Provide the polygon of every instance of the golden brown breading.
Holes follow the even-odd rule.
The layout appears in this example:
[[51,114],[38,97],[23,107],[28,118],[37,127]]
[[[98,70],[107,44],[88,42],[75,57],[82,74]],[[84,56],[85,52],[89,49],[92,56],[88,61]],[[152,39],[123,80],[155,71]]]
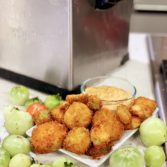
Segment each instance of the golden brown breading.
[[107,122],[104,122],[100,124],[92,127],[90,132],[91,140],[94,146],[98,147],[107,146],[111,141],[111,136],[112,124]]
[[113,122],[113,125],[111,131],[111,140],[114,141],[119,140],[122,136],[124,132],[124,126],[121,122],[117,120],[118,121]]
[[141,123],[142,122],[140,118],[135,116],[132,116],[132,119],[130,124],[125,125],[125,129],[128,130],[130,130],[135,129],[139,127]]
[[70,103],[71,104],[74,102],[80,102],[86,104],[87,104],[88,100],[88,95],[86,94],[70,94],[72,95],[67,95],[66,97],[66,101]]
[[77,154],[85,154],[89,148],[91,143],[90,138],[89,130],[83,127],[76,127],[78,128],[73,128],[67,135],[64,141],[63,146],[66,150],[73,152]]
[[52,118],[60,123],[63,123],[64,121],[64,115],[65,111],[69,108],[70,104],[67,102],[65,101],[57,107],[52,110],[51,109],[51,114]]
[[71,104],[74,102],[80,102],[85,104],[92,110],[99,110],[102,106],[102,102],[98,97],[94,95],[82,94],[74,94],[70,95],[67,95],[66,97],[66,101],[70,103]]
[[94,111],[99,110],[102,106],[102,102],[97,96],[93,95],[88,95],[88,100],[87,105],[90,109]]
[[110,109],[104,108],[102,108],[98,111],[96,111],[92,119],[92,125],[95,126],[100,124],[104,122],[113,122],[117,121],[116,114],[115,112],[108,110]]
[[91,145],[87,153],[86,152],[87,155],[92,157],[94,159],[98,159],[102,156],[110,152],[112,148],[113,143],[112,142],[110,143],[106,146],[101,147],[101,148],[93,146],[94,145]]
[[46,122],[52,121],[50,113],[50,111],[46,109],[44,110],[39,110],[38,112],[34,113],[33,120],[34,121],[36,125],[42,124]]
[[129,109],[128,106],[124,105],[119,105],[117,108],[116,113],[120,121],[124,124],[129,124],[131,121],[132,116],[130,112],[129,113]]
[[65,101],[63,101],[59,106],[59,107],[61,110],[65,110],[65,111],[69,108],[70,104],[69,102]]
[[97,147],[101,148],[102,147],[107,146],[113,141],[120,139],[124,131],[124,127],[122,123],[121,122],[117,120],[118,121],[112,122],[104,122],[98,125],[92,127],[90,134],[91,138],[91,140],[94,146]]
[[136,97],[134,104],[141,104],[147,106],[153,111],[156,109],[157,105],[156,101],[153,100],[145,97],[138,97],[137,99]]
[[34,152],[39,153],[47,153],[55,151],[61,148],[62,144],[64,139],[67,134],[67,129],[64,125],[54,121],[52,121],[40,125],[33,129],[32,133],[31,142],[33,149]]
[[88,127],[91,122],[92,118],[92,116],[93,112],[84,104],[79,102],[73,102],[65,113],[64,116],[64,122],[67,127],[71,129],[75,127]]
[[51,110],[51,114],[52,118],[60,123],[63,123],[64,119],[64,116],[65,110],[61,110],[60,107],[56,107],[58,108],[53,108],[55,109]]
[[143,120],[151,116],[153,112],[153,110],[147,106],[142,104],[137,104],[133,105],[130,109],[130,113],[131,111],[132,115],[139,117],[142,121]]

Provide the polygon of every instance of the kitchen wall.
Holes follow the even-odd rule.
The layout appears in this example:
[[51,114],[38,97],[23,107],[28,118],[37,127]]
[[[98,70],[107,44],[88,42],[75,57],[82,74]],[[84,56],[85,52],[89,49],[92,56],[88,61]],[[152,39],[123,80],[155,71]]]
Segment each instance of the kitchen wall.
[[132,14],[131,21],[130,31],[132,32],[151,33],[167,33],[167,12],[138,12],[134,10]]

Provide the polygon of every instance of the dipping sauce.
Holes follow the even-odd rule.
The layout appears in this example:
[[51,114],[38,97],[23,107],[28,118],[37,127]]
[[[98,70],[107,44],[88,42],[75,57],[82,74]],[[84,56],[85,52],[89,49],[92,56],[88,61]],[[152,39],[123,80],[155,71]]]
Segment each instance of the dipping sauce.
[[96,95],[102,100],[111,101],[116,101],[130,98],[131,96],[132,95],[128,92],[122,89],[116,87],[108,86],[99,86],[97,87],[87,87],[85,91],[86,93]]
[[134,99],[132,98],[130,97],[132,97],[131,93],[122,89],[116,87],[110,86],[98,86],[94,87],[88,87],[85,89],[85,93],[95,95],[99,97],[102,101],[103,105],[104,106],[112,110],[116,110],[118,105],[123,104],[128,106],[129,108],[133,103]]

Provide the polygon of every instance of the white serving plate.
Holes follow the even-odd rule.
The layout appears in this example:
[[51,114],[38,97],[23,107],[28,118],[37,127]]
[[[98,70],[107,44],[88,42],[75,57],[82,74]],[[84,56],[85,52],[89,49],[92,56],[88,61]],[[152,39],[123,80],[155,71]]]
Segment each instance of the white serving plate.
[[[132,136],[133,136],[134,133],[137,132],[138,129],[134,129],[136,130],[126,130],[121,138],[121,139],[114,143],[114,144],[111,151],[107,154],[103,156],[100,157],[100,159],[96,160],[97,159],[93,159],[89,156],[85,155],[79,155],[71,152],[64,149],[59,149],[59,151],[79,161],[89,166],[94,167],[98,167],[106,161],[112,153],[114,151],[120,147]],[[30,137],[31,137],[32,131],[34,127],[35,129],[35,126],[33,127],[32,128],[28,130],[26,134]],[[157,107],[153,114],[154,117],[157,114],[158,110],[158,109]]]
[[[79,155],[71,152],[64,149],[59,149],[59,151],[79,161],[83,163],[92,167],[97,167],[101,165],[105,160],[107,160],[110,155],[113,151],[117,149],[134,134],[138,129],[134,129],[136,130],[129,130],[125,131],[123,135],[120,140],[117,141],[112,148],[112,149],[109,153],[105,155],[100,157],[100,159],[96,160],[97,159],[93,159],[89,156],[85,155]],[[33,127],[32,128],[28,130],[26,134],[30,137],[31,137],[32,130],[36,127],[35,126]]]

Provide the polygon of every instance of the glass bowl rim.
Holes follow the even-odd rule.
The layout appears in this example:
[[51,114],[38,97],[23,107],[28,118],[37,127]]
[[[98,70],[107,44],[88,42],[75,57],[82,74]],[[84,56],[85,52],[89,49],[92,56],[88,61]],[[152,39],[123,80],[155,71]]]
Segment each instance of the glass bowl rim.
[[116,103],[130,100],[136,96],[137,90],[135,86],[128,81],[130,80],[125,79],[125,78],[108,75],[104,75],[106,76],[98,76],[91,78],[89,78],[82,83],[80,89],[81,93],[86,93],[84,88],[86,84],[87,83],[92,80],[98,79],[102,79],[106,78],[109,79],[109,78],[113,79],[111,78],[121,80],[126,82],[132,87],[133,91],[132,95],[128,98],[126,98],[118,100],[105,100],[101,99],[102,102],[107,102],[108,104],[111,103]]

